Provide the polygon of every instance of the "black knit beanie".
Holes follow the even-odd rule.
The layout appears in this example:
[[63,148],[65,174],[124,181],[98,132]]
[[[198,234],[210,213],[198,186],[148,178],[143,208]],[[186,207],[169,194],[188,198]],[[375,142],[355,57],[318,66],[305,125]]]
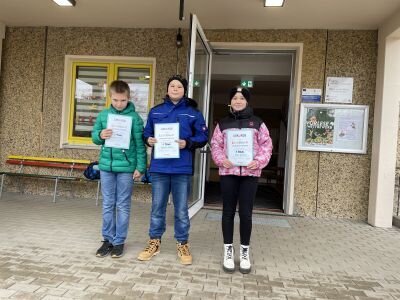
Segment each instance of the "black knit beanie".
[[168,88],[171,81],[175,80],[180,81],[183,86],[184,90],[184,94],[186,97],[187,91],[188,83],[186,79],[179,75],[174,75],[168,79],[167,86],[167,90],[168,92]]
[[248,103],[250,99],[250,91],[244,87],[238,86],[239,87],[232,88],[230,91],[229,97],[229,101],[232,100],[232,99],[237,92],[241,93]]

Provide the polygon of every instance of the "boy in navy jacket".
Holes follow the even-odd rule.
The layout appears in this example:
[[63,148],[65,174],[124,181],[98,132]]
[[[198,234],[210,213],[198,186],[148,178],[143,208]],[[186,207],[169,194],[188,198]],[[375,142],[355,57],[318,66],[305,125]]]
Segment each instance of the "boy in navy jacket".
[[192,264],[192,256],[190,252],[188,243],[190,223],[188,213],[188,202],[193,172],[194,149],[203,147],[208,142],[208,130],[203,115],[197,108],[197,102],[185,96],[187,91],[187,80],[175,74],[167,82],[167,95],[163,103],[152,108],[149,114],[144,133],[145,143],[152,148],[157,142],[154,130],[155,124],[163,124],[172,123],[178,124],[179,130],[179,139],[175,141],[179,146],[179,158],[166,158],[158,159],[154,157],[154,148],[152,152],[152,157],[149,170],[152,177],[152,207],[149,232],[150,239],[144,250],[138,254],[138,260],[147,261],[160,252],[161,239],[166,227],[166,210],[169,194],[172,193],[175,218],[174,228],[175,232],[174,236],[177,241],[177,252],[182,264]]

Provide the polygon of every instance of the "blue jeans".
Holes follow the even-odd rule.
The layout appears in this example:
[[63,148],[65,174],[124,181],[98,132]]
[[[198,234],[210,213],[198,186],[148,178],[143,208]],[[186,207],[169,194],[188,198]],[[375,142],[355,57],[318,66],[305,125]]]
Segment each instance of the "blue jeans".
[[101,171],[101,188],[103,199],[103,208],[102,215],[103,219],[102,232],[103,238],[114,245],[124,244],[127,234],[129,225],[131,204],[131,197],[133,189],[133,182],[132,173],[121,173]]
[[174,225],[175,239],[179,242],[187,241],[189,237],[190,224],[188,212],[188,201],[191,184],[191,175],[175,174],[151,173],[152,179],[152,208],[151,213],[149,234],[150,238],[161,238],[166,229],[166,210],[169,194],[172,193],[174,208]]

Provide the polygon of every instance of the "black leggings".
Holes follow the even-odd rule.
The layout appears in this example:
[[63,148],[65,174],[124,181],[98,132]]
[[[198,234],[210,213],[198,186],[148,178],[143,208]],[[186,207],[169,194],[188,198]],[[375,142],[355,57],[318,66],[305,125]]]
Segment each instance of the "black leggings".
[[253,205],[257,190],[258,182],[258,177],[226,175],[224,176],[220,176],[220,183],[223,202],[222,229],[224,241],[225,244],[233,244],[234,220],[235,214],[238,201],[239,201],[240,232],[240,240],[242,245],[249,245],[252,228],[252,217]]

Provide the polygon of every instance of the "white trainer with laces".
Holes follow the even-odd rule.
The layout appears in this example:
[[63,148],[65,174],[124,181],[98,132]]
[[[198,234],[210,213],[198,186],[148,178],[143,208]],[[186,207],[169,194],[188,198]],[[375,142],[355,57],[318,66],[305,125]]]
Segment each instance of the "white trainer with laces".
[[240,266],[239,271],[243,274],[248,274],[251,270],[250,255],[249,246],[241,245],[240,248]]
[[229,273],[233,273],[235,269],[234,254],[234,249],[232,244],[224,244],[224,255],[223,268],[225,272]]

